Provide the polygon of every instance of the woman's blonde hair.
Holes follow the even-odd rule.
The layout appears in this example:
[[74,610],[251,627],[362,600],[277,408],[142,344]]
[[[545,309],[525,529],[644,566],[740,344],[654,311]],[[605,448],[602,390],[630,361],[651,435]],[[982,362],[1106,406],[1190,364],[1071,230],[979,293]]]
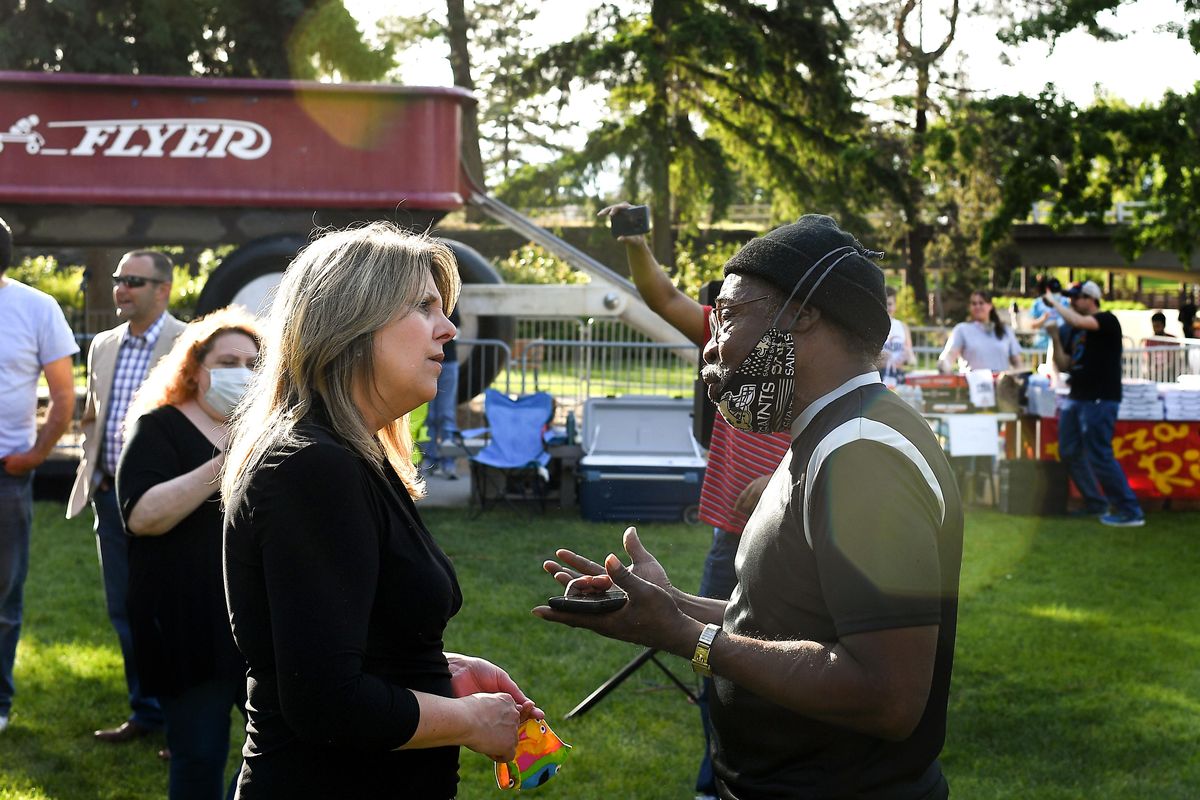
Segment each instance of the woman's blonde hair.
[[426,277],[431,275],[448,315],[457,301],[460,283],[454,254],[443,244],[425,235],[406,233],[390,223],[378,222],[361,227],[325,233],[302,250],[286,269],[267,319],[268,333],[259,371],[249,391],[249,399],[235,414],[221,490],[226,509],[237,507],[257,469],[269,455],[296,449],[303,444],[294,427],[320,401],[335,432],[357,453],[382,473],[386,463],[398,475],[412,498],[423,496],[424,486],[412,461],[413,444],[407,414],[376,432],[369,429],[352,397],[356,379],[370,383],[374,376],[374,334],[388,323],[412,311],[423,295]]
[[242,306],[229,306],[212,312],[189,323],[176,340],[170,351],[153,368],[132,399],[124,421],[126,436],[136,420],[146,413],[160,406],[171,404],[178,405],[197,397],[197,373],[218,337],[231,332],[241,333],[252,339],[257,347],[262,348],[262,322]]

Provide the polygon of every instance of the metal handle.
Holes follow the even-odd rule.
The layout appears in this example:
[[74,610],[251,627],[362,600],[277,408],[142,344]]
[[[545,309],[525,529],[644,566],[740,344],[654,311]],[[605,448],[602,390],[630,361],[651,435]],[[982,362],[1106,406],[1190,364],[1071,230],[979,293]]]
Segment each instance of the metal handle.
[[626,481],[630,480],[645,481],[678,482],[683,482],[687,481],[687,476],[680,474],[646,474],[624,473],[604,473],[602,472],[598,474],[600,480]]

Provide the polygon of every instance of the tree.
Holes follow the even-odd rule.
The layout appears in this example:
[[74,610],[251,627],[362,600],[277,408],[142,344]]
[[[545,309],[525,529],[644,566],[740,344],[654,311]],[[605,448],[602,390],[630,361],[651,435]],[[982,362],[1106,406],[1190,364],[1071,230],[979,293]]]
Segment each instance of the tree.
[[[867,78],[862,98],[872,106],[870,126],[861,133],[863,185],[856,188],[866,202],[874,191],[874,208],[886,217],[885,232],[904,256],[906,284],[912,288],[917,307],[929,310],[926,265],[931,246],[943,232],[958,238],[962,231],[952,231],[937,221],[950,219],[935,197],[947,175],[936,175],[927,158],[931,132],[941,112],[961,90],[962,76],[957,65],[946,66],[942,63],[956,36],[960,9],[959,0],[927,4],[926,0],[904,0],[900,3],[867,0],[856,5],[853,16],[859,36],[856,45],[869,56],[861,68]],[[869,97],[881,91],[885,96],[872,102]],[[941,255],[956,251],[953,247],[940,249]],[[931,45],[927,43],[930,31],[934,29]]]
[[[1025,218],[1033,202],[1051,201],[1050,224],[1059,228],[1078,222],[1101,224],[1115,201],[1136,201],[1144,204],[1133,225],[1118,229],[1114,240],[1125,256],[1132,259],[1151,246],[1169,251],[1188,264],[1200,238],[1200,86],[1186,96],[1168,92],[1159,104],[1132,108],[1118,101],[1101,97],[1091,107],[1081,108],[1059,96],[1052,85],[1035,97],[1009,96],[979,103],[987,137],[1003,149],[998,174],[1003,201],[985,228],[982,241],[985,250],[1003,239],[1013,222]],[[1011,42],[1037,38],[1051,41],[1079,27],[1104,40],[1116,36],[1100,22],[1100,15],[1121,5],[1126,0],[1051,0],[1001,33]],[[1185,22],[1176,26],[1174,32],[1200,53],[1200,5],[1184,0]]]
[[190,75],[309,79],[333,75],[352,80],[379,79],[392,64],[391,45],[368,47],[341,0],[275,0],[263,3],[247,3],[240,0],[90,0],[86,3],[63,0],[25,0],[0,6],[0,69],[125,74]]
[[[475,84],[471,68],[470,50],[468,42],[469,30],[464,0],[447,0],[447,20],[446,33],[450,48],[450,61],[455,85],[475,93]],[[468,173],[481,187],[486,185],[481,152],[477,108],[472,103],[463,107],[461,129],[461,146],[463,163]]]
[[838,188],[839,178],[854,166],[843,159],[849,132],[858,122],[846,83],[844,49],[847,28],[835,5],[827,0],[781,0],[773,9],[749,0],[644,0],[628,12],[608,4],[592,13],[587,30],[576,38],[549,48],[536,60],[546,86],[566,94],[592,83],[608,89],[611,117],[590,134],[586,148],[545,169],[557,175],[585,175],[606,161],[619,162],[628,198],[648,195],[652,206],[655,256],[664,264],[674,264],[672,233],[675,223],[694,224],[706,206],[721,217],[742,175],[770,197],[782,216],[800,208],[845,209],[847,196]]
[[518,170],[518,163],[528,160],[530,149],[539,148],[559,152],[550,139],[561,128],[545,110],[548,103],[529,80],[531,52],[524,44],[527,26],[537,17],[537,7],[521,0],[446,0],[445,19],[429,15],[393,17],[381,23],[393,43],[402,49],[422,40],[444,40],[447,46],[454,84],[475,94],[478,105],[464,109],[462,124],[463,159],[468,171],[482,187],[507,180]]

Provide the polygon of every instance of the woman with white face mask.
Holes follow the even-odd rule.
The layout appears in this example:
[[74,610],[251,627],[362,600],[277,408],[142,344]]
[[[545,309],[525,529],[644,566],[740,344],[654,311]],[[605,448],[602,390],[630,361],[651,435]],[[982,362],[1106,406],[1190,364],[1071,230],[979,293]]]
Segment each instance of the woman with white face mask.
[[227,442],[229,417],[255,374],[261,337],[259,320],[241,307],[228,307],[191,322],[135,395],[127,419],[126,445],[117,470],[117,493],[130,544],[129,610],[136,662],[144,684],[162,701],[170,756],[169,799],[232,797],[232,784],[225,780],[232,707],[245,712],[245,665],[233,641],[225,606],[222,573],[222,519],[218,491]]

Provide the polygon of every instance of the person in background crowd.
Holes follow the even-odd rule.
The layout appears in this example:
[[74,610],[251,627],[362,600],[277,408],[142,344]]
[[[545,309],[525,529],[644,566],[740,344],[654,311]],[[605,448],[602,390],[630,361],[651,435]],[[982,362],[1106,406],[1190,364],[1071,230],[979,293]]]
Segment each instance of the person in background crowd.
[[130,400],[150,370],[170,349],[185,325],[167,312],[174,265],[164,253],[140,250],[127,253],[120,259],[113,281],[113,297],[120,326],[96,335],[89,348],[86,404],[80,424],[84,436],[83,451],[67,507],[67,518],[74,518],[91,501],[108,615],[120,643],[131,713],[128,719],[114,728],[94,731],[96,740],[109,743],[123,743],[160,730],[164,720],[157,700],[143,691],[135,663],[127,609],[127,589],[129,581],[128,543],[118,506],[114,480],[123,445],[124,423]]
[[[791,438],[784,433],[762,436],[737,431],[718,414],[713,423],[708,463],[701,490],[699,519],[713,527],[712,543],[706,557],[698,591],[699,596],[728,601],[736,582],[734,562],[741,533],[769,478],[787,451]],[[632,278],[640,294],[650,308],[700,348],[708,343],[714,311],[711,306],[704,306],[678,289],[655,259],[645,236],[622,236]],[[696,790],[701,798],[716,795],[716,787],[710,758],[711,738],[707,706],[712,681],[704,679],[699,705],[706,743],[697,776]],[[600,216],[609,216],[630,204],[622,202],[601,210]]]
[[602,565],[563,549],[543,565],[572,595],[618,587],[629,596],[624,608],[607,614],[575,614],[538,606],[536,616],[689,658],[696,672],[716,676],[711,705],[719,795],[723,798],[880,798],[940,800],[950,792],[937,759],[945,738],[947,701],[953,664],[963,527],[963,507],[947,459],[926,420],[882,385],[875,365],[889,328],[882,271],[870,260],[875,256],[827,216],[809,215],[749,242],[727,263],[702,375],[711,398],[730,423],[756,433],[787,431],[794,439],[745,528],[738,551],[736,588],[729,603],[680,592],[630,527],[623,538],[632,568],[610,554]]
[[1112,438],[1122,394],[1122,331],[1119,321],[1111,312],[1099,311],[1103,293],[1095,282],[1088,281],[1072,286],[1066,294],[1071,304],[1062,310],[1063,319],[1071,327],[1065,342],[1056,327],[1049,328],[1058,369],[1070,374],[1070,394],[1062,406],[1059,419],[1059,454],[1084,501],[1083,513],[1100,517],[1101,523],[1111,526],[1131,527],[1145,525],[1144,514],[1113,451]]
[[1166,338],[1175,339],[1172,334],[1166,332],[1166,315],[1161,311],[1157,311],[1151,316],[1152,338],[1143,340],[1143,346],[1147,347],[1170,346],[1174,346],[1175,342],[1160,341]]
[[169,800],[214,800],[233,795],[234,784],[223,779],[229,752],[230,712],[236,706],[244,715],[245,665],[233,641],[225,602],[222,572],[222,515],[217,494],[228,434],[227,421],[256,367],[261,336],[257,319],[240,307],[229,307],[191,322],[136,393],[127,416],[127,435],[117,474],[117,493],[125,527],[130,536],[128,605],[135,663],[144,691],[158,698],[164,713],[170,754]]
[[[453,338],[443,346],[444,358],[436,396],[429,402],[426,422],[429,438],[425,455],[429,462],[428,470],[430,474],[439,473],[448,480],[457,480],[456,461],[454,455],[445,455],[440,451],[445,445],[451,443],[458,433],[457,420],[459,367],[456,342]],[[453,310],[448,318],[457,329],[458,321],[457,310]]]
[[425,236],[407,234],[385,222],[327,234],[308,245],[287,268],[271,310],[263,364],[234,420],[223,480],[226,597],[235,641],[248,662],[247,734],[238,798],[452,798],[457,792],[460,745],[505,762],[515,756],[519,724],[543,715],[504,671],[483,659],[443,652],[443,631],[463,601],[453,566],[423,523],[413,500],[424,492],[412,455],[408,413],[435,396],[445,346],[456,334],[444,311],[453,308],[460,286],[455,257],[443,244]]
[[[13,239],[8,225],[0,218],[0,734],[8,728],[15,689],[14,666],[23,615],[23,590],[28,571],[33,502],[32,486],[34,470],[45,461],[71,421],[75,404],[72,358],[80,349],[59,305],[52,297],[5,275],[13,257]],[[36,421],[39,377],[44,375],[50,397],[45,419],[39,431]]]
[[1197,307],[1193,300],[1190,291],[1182,297],[1178,312],[1178,320],[1181,326],[1181,334],[1184,339],[1196,339],[1195,322]]
[[[1147,359],[1148,377],[1152,380],[1160,382],[1173,382],[1178,376],[1178,367],[1173,358],[1173,353],[1160,351],[1146,354]],[[1151,316],[1152,335],[1142,340],[1141,346],[1146,349],[1175,348],[1179,344],[1174,336],[1166,332],[1166,315],[1159,310]]]
[[[1036,291],[1037,295],[1031,310],[1030,326],[1039,332],[1032,345],[1039,350],[1045,350],[1049,347],[1050,339],[1046,329],[1048,325],[1055,325],[1062,331],[1063,323],[1059,309],[1068,302],[1062,295],[1062,287],[1060,282],[1057,278],[1050,276],[1039,276],[1036,283]],[[1048,292],[1056,300],[1052,303],[1047,303],[1045,297]]]
[[1012,330],[1004,325],[994,307],[991,296],[988,292],[980,290],[972,293],[970,297],[971,320],[955,325],[945,347],[939,358],[938,367],[941,372],[952,372],[960,356],[966,361],[968,370],[985,369],[1001,373],[1011,367],[1019,367],[1021,363],[1020,347]]
[[880,371],[884,383],[893,386],[903,382],[906,368],[917,364],[917,360],[912,344],[911,332],[906,324],[895,317],[897,302],[897,291],[890,286],[886,288],[887,310],[891,323],[888,336],[883,345],[883,361]]

